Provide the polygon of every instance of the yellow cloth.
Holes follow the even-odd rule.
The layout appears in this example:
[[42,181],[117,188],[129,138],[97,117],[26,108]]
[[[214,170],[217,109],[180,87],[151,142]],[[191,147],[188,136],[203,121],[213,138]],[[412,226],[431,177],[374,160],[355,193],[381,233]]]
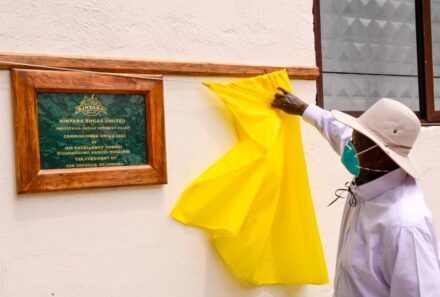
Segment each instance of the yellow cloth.
[[311,283],[316,284],[328,283],[328,276],[310,194],[306,168],[302,146],[299,119],[274,109],[270,105],[278,86],[291,90],[287,72],[283,70],[255,77],[227,83],[204,83],[222,99],[233,115],[239,141],[231,150],[196,179],[184,192],[171,214],[173,218],[185,224],[201,227],[209,232],[214,247],[232,272],[242,280],[255,285],[284,283],[297,284]]

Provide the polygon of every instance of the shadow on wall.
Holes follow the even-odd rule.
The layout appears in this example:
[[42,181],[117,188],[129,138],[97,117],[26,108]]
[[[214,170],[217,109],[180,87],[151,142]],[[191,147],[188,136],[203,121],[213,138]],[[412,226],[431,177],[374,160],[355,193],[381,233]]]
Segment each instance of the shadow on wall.
[[142,209],[162,213],[164,200],[164,185],[156,185],[158,186],[140,187],[130,187],[118,188],[118,196],[115,195],[115,188],[70,191],[66,192],[47,193],[24,195],[15,195],[10,198],[14,200],[15,205],[14,209],[16,219],[20,221],[60,218],[64,217],[94,215],[107,214],[124,211],[130,211]]
[[279,285],[257,286],[252,286],[242,282],[236,278],[233,274],[229,272],[219,256],[217,254],[214,248],[210,247],[207,253],[207,260],[204,262],[211,264],[206,269],[205,273],[206,277],[205,290],[203,296],[218,297],[225,297],[224,292],[226,291],[231,293],[227,297],[300,297],[307,296],[306,291],[306,286],[294,285]]

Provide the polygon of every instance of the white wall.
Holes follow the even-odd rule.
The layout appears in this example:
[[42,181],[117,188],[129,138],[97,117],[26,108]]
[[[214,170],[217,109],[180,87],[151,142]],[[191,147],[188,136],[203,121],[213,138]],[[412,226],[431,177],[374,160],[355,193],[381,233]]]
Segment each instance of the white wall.
[[[12,109],[9,72],[0,70],[0,297],[41,297],[52,296],[75,297],[203,297],[270,297],[274,296],[331,297],[332,286],[278,286],[251,288],[238,283],[226,270],[209,245],[202,231],[180,225],[169,218],[168,214],[186,185],[232,146],[236,141],[230,116],[218,99],[200,84],[165,82],[165,109],[169,184],[164,186],[132,187],[17,196],[15,192],[15,180]],[[77,55],[106,56],[170,60],[227,62],[280,65],[315,65],[311,1],[291,1],[237,0],[217,1],[103,0],[94,2],[82,0],[12,1],[0,0],[0,51]],[[339,223],[342,203],[330,208],[324,207],[333,197],[333,191],[349,178],[333,153],[313,128],[304,125],[304,142],[314,200],[330,276],[333,277]],[[425,128],[414,153],[423,165],[427,199],[436,217],[440,221],[440,203],[436,198],[440,185],[440,154],[436,154],[440,145],[440,128]],[[309,102],[313,102],[316,90],[314,81],[291,81],[296,93]],[[180,77],[184,79],[196,81],[223,79]]]

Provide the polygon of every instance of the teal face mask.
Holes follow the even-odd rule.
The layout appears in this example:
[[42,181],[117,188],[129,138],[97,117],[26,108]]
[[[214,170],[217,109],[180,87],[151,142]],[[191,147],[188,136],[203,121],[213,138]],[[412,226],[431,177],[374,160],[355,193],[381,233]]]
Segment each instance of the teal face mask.
[[[379,145],[375,145],[362,151],[358,153],[357,152],[351,140],[345,146],[342,153],[341,157],[341,161],[345,168],[353,175],[357,177],[360,173],[360,169],[362,168],[363,169],[375,171],[383,171],[381,170],[377,170],[366,168],[361,167],[360,164],[358,156],[378,146]],[[388,171],[382,170],[386,173]]]

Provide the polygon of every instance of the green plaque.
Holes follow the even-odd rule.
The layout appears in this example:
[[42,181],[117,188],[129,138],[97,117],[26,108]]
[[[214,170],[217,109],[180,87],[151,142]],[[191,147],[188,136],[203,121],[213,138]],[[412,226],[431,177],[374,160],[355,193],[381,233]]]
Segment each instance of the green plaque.
[[38,125],[40,149],[41,169],[89,168],[96,167],[142,165],[147,164],[148,156],[146,134],[145,99],[143,95],[135,94],[106,94],[38,92],[37,97]]

